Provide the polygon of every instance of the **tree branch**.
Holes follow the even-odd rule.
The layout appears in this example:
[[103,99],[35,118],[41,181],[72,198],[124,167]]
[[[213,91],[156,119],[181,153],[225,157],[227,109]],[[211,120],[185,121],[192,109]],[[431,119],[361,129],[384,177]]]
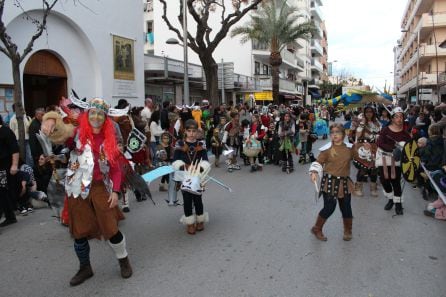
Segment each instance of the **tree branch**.
[[58,1],[59,0],[52,0],[54,1],[50,4],[48,1],[44,0],[43,4],[45,7],[44,11],[43,9],[43,14],[42,23],[37,26],[37,31],[31,38],[31,39],[25,48],[22,55],[20,57],[20,61],[21,63],[26,56],[26,55],[31,52],[33,46],[36,39],[38,39],[46,28],[47,18],[50,13],[50,12]]

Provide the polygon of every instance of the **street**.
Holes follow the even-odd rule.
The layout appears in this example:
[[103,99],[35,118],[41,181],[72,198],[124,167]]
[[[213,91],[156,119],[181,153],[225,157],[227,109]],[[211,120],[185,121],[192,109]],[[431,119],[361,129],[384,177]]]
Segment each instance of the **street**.
[[[151,185],[156,206],[149,201],[139,203],[132,199],[131,210],[120,226],[127,239],[129,257],[135,274],[127,280],[120,278],[118,262],[108,245],[104,241],[90,240],[91,260],[94,276],[78,287],[69,287],[69,281],[79,268],[68,229],[55,222],[50,209],[39,209],[24,217],[18,217],[18,223],[0,230],[1,266],[0,296],[248,296],[317,296],[412,297],[446,296],[444,281],[446,274],[446,223],[422,215],[425,203],[419,191],[406,184],[405,190],[404,216],[393,217],[394,211],[384,211],[385,199],[380,188],[380,198],[367,197],[369,186],[365,186],[366,197],[352,199],[353,216],[353,240],[349,242],[342,241],[342,222],[339,208],[329,219],[324,229],[328,242],[320,242],[309,232],[323,204],[322,200],[315,202],[314,189],[307,172],[309,165],[300,165],[295,158],[295,171],[287,176],[278,166],[266,165],[263,172],[250,173],[248,166],[229,174],[223,167],[213,169],[211,174],[232,187],[234,192],[230,193],[210,182],[204,195],[204,206],[211,219],[204,231],[192,236],[187,234],[179,219],[183,212],[181,207],[168,207],[164,200],[168,194],[158,192],[158,182]],[[352,169],[352,178],[357,170]],[[325,141],[319,140],[318,147]]]

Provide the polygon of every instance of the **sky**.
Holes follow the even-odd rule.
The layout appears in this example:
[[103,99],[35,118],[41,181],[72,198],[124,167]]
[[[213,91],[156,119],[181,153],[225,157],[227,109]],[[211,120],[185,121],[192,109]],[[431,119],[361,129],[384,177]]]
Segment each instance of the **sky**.
[[348,72],[358,79],[362,78],[364,83],[382,90],[386,82],[393,87],[393,74],[394,60],[393,49],[398,39],[402,37],[401,28],[401,20],[408,0],[322,0],[323,5],[321,8],[326,24],[328,39],[328,61],[338,61],[333,64],[333,76]]

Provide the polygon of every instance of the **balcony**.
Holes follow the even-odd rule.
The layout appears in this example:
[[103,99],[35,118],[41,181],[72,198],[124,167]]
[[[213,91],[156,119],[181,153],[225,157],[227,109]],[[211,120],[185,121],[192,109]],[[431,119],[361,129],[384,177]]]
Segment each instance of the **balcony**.
[[[292,81],[284,79],[279,79],[279,92],[295,94],[299,93],[298,92],[295,81]],[[273,78],[269,77],[266,79],[260,79],[258,82],[258,87],[259,87],[263,90],[272,90],[272,79]]]
[[[436,85],[437,83],[437,75],[436,73],[432,73],[420,72],[418,78],[418,85],[419,87]],[[409,91],[411,89],[416,88],[417,84],[417,76],[415,76],[407,82],[401,85],[400,90],[399,88],[399,93],[405,93]],[[439,82],[441,82],[441,72],[439,75]]]
[[[166,76],[170,73],[174,73],[178,74],[182,76],[184,73],[184,62],[179,60],[175,60],[170,58],[151,55],[144,55],[144,70],[146,71],[155,72],[160,74],[164,74]],[[198,65],[189,63],[188,66],[188,74],[190,78],[195,79],[202,79],[202,67]]]
[[312,72],[317,72],[322,73],[323,69],[323,67],[321,63],[317,60],[314,58],[312,58],[311,63],[311,68]]
[[317,56],[323,56],[323,49],[319,42],[319,41],[313,39],[312,41],[311,39],[311,53],[316,55]]
[[313,3],[312,2],[311,9],[311,13],[315,20],[322,21],[323,19],[322,11],[321,10],[318,5],[316,5]]
[[315,28],[315,32],[314,32],[312,37],[315,39],[322,39],[323,37],[323,33],[322,31],[320,22],[319,22],[315,20],[313,20],[313,21]]

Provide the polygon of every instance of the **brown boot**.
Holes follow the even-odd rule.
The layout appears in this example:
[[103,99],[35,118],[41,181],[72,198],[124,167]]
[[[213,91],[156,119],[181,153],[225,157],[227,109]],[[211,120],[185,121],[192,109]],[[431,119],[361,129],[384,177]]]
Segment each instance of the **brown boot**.
[[196,233],[196,229],[195,224],[189,224],[191,225],[187,225],[187,233],[191,235],[194,235]]
[[206,212],[201,215],[197,215],[196,218],[196,231],[203,231],[204,229],[204,223],[207,222],[208,222],[208,212],[207,214]]
[[354,186],[354,192],[353,194],[358,197],[363,197],[363,183],[361,182],[356,182]]
[[322,228],[326,221],[327,220],[323,218],[319,215],[318,214],[317,220],[315,224],[312,228],[311,231],[315,236],[318,239],[322,241],[327,241],[327,239],[324,235],[322,231]]
[[345,218],[343,219],[344,231],[343,240],[346,241],[350,241],[352,238],[352,218]]
[[372,181],[370,184],[370,195],[373,197],[378,197],[377,184],[376,182],[373,183]]
[[74,275],[70,281],[70,285],[72,286],[76,286],[82,283],[86,280],[93,276],[93,272],[90,263],[82,265],[81,264],[79,271]]
[[126,278],[124,279],[131,277],[132,273],[132,269],[130,264],[129,262],[128,255],[127,257],[120,259],[119,258],[119,263],[121,271],[121,274],[122,278]]

